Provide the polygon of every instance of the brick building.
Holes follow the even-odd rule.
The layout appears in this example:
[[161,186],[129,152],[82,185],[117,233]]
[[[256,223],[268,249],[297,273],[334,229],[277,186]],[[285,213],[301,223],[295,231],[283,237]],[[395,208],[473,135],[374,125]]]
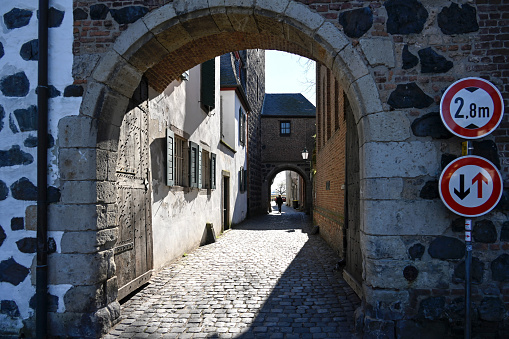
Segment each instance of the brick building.
[[309,212],[312,203],[311,198],[310,167],[309,162],[302,159],[301,153],[305,149],[313,149],[314,142],[316,111],[314,105],[307,100],[301,93],[296,94],[265,94],[261,117],[261,133],[262,147],[261,158],[264,181],[267,207],[270,200],[270,186],[276,174],[285,170],[292,170],[298,173],[305,183],[304,196],[304,202],[301,202]]

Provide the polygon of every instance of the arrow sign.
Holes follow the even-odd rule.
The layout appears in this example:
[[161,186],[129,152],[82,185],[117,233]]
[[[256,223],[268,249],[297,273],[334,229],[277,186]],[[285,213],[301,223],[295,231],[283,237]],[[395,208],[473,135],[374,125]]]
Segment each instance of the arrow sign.
[[476,156],[466,156],[457,159],[449,164],[442,173],[439,182],[439,190],[441,199],[449,209],[457,214],[467,217],[474,217],[486,214],[494,208],[501,198],[502,192],[502,178],[497,168],[489,161],[483,158]]
[[465,176],[464,174],[460,174],[460,191],[459,191],[456,189],[454,189],[454,193],[462,200],[469,195],[470,191],[470,188],[465,191]]
[[477,193],[478,193],[477,197],[478,199],[482,199],[482,183],[484,182],[489,185],[489,182],[487,178],[480,172],[479,173],[479,174],[475,176],[472,180],[472,184],[478,183],[477,188]]

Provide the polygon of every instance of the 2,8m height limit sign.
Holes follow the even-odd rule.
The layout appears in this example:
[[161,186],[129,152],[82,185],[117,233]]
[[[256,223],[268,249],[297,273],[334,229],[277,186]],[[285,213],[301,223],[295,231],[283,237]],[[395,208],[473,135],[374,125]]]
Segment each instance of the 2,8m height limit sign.
[[492,84],[484,79],[471,77],[462,79],[449,86],[442,97],[440,105],[440,113],[443,123],[449,131],[457,136],[467,139],[477,139],[485,136],[489,134],[498,127],[503,117],[504,111],[503,99],[497,88]]

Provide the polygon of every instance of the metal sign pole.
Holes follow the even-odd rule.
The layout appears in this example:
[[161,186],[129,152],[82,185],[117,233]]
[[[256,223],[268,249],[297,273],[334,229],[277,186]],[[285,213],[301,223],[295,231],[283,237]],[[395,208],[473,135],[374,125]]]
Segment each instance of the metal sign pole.
[[[471,339],[471,276],[472,254],[472,238],[471,234],[472,228],[472,220],[468,218],[465,221],[465,243],[466,247],[465,270],[465,339]],[[467,143],[467,155],[472,155],[473,151],[473,143],[469,140]]]

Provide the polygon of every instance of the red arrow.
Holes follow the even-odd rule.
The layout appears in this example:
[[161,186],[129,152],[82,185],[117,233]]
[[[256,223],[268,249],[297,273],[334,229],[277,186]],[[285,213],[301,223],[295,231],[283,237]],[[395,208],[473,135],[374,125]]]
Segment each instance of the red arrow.
[[476,181],[478,183],[477,186],[477,188],[478,198],[482,198],[482,184],[483,180],[487,185],[489,183],[488,179],[480,172],[472,179],[472,183],[473,185]]

